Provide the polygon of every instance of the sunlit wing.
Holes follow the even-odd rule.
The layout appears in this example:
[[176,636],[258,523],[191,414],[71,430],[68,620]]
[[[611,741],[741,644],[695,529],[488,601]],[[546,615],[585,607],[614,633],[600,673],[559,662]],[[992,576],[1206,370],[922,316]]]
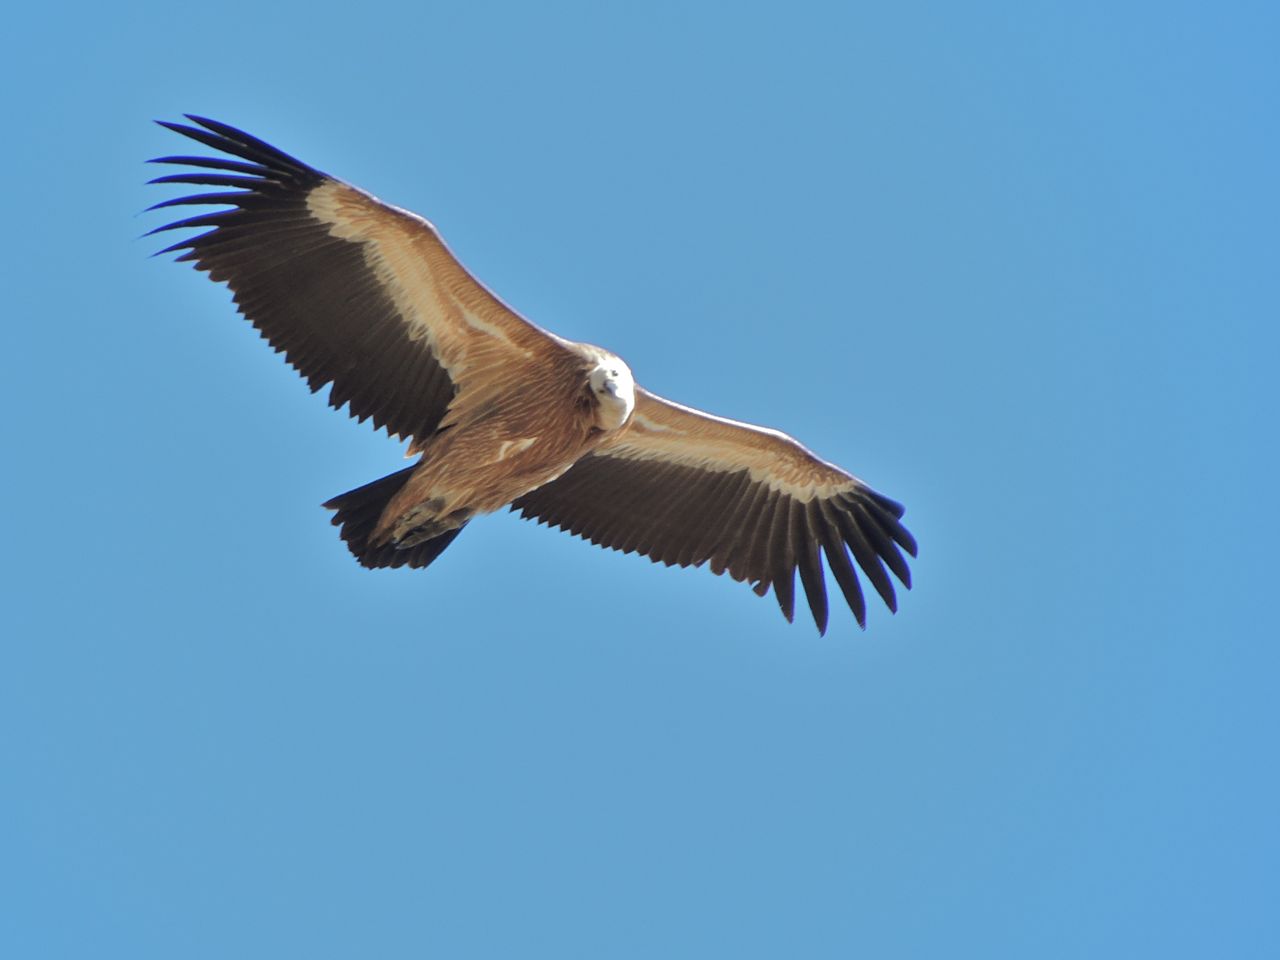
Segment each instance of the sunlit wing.
[[633,425],[554,481],[517,499],[511,509],[606,547],[639,553],[669,565],[709,565],[713,572],[751,583],[761,597],[772,587],[783,614],[793,620],[796,570],[820,633],[829,621],[822,556],[859,624],[865,627],[867,608],[851,556],[890,609],[896,611],[896,595],[886,567],[909,589],[911,574],[901,551],[916,555],[916,541],[900,522],[904,509],[844,471],[819,459],[786,434],[704,414],[637,389],[637,404]]
[[152,161],[202,169],[157,178],[154,182],[220,187],[223,191],[171,199],[152,208],[192,204],[228,206],[232,209],[182,219],[151,232],[185,228],[213,228],[165,249],[229,285],[238,307],[277,351],[282,351],[315,392],[331,382],[329,402],[396,435],[424,440],[474,398],[502,393],[565,353],[559,339],[524,320],[478,282],[456,260],[428,221],[335,179],[230,126],[190,115],[195,126],[164,122],[163,126],[233,157],[166,156]]

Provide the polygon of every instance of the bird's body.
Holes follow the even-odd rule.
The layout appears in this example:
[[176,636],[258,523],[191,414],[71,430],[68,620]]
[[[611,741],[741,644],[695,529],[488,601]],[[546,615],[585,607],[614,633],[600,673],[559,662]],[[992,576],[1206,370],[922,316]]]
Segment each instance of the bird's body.
[[771,586],[786,617],[792,619],[796,570],[820,631],[828,621],[822,555],[860,624],[865,622],[865,606],[850,553],[892,610],[897,604],[884,565],[909,587],[910,575],[899,548],[915,555],[915,542],[899,521],[903,509],[779,432],[719,418],[662,399],[637,386],[626,363],[605,349],[560,338],[518,316],[460,266],[429,222],[333,178],[230,126],[192,116],[197,126],[163,125],[235,157],[163,157],[158,162],[205,168],[155,181],[233,187],[234,191],[177,198],[158,205],[216,203],[233,209],[182,220],[160,228],[213,227],[207,232],[169,247],[231,287],[240,309],[315,389],[331,383],[330,403],[410,441],[416,464],[329,501],[345,542],[364,566],[425,566],[434,560],[471,518],[506,506],[606,546],[639,552],[666,564],[701,565],[751,583],[762,596]]
[[390,500],[369,540],[374,546],[389,542],[406,547],[461,526],[472,516],[496,511],[523,495],[558,478],[575,463],[628,424],[627,407],[634,406],[634,386],[624,382],[625,397],[601,396],[591,387],[593,373],[625,368],[618,359],[596,348],[566,342],[563,360],[543,369],[527,389],[498,390],[421,445],[421,460],[403,488]]

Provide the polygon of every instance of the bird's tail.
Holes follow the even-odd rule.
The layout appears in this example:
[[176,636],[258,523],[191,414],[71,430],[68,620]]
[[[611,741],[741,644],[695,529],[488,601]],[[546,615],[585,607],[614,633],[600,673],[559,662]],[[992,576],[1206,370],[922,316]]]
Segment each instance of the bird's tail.
[[383,511],[391,499],[406,483],[416,464],[328,500],[323,506],[336,512],[330,521],[340,528],[340,536],[363,567],[372,568],[409,566],[426,567],[439,556],[460,532],[465,524],[401,550],[392,543],[370,545],[369,539]]

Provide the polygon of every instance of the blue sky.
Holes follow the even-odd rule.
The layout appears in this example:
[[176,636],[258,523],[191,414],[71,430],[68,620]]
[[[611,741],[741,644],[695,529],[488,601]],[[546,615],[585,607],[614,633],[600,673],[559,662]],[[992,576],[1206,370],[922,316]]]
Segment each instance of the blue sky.
[[[0,955],[18,957],[919,957],[1276,956],[1280,951],[1275,590],[1280,143],[1275,7],[1261,3],[905,3],[889,5],[230,4],[24,7],[9,13],[0,65],[4,117],[6,349],[4,623],[0,659]],[[226,120],[436,222],[462,260],[511,304],[557,333],[616,349],[654,391],[714,412],[782,428],[902,502],[922,550],[898,616],[874,607],[864,634],[839,610],[825,639],[731,581],[600,550],[504,514],[473,523],[429,572],[365,572],[340,545],[319,503],[402,465],[400,446],[326,408],[234,314],[225,289],[151,254],[147,157],[179,151],[178,139],[150,122],[191,111]]]

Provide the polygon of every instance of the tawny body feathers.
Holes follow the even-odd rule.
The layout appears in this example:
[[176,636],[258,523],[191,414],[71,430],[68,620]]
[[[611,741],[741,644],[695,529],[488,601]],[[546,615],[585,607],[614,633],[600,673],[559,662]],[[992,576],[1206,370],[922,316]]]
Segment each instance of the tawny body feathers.
[[582,350],[579,363],[559,362],[540,376],[494,394],[487,403],[476,404],[446,421],[450,424],[421,445],[422,458],[402,489],[387,503],[370,539],[374,546],[389,542],[408,547],[461,526],[473,516],[496,511],[532,490],[554,480],[626,424],[625,420],[602,427],[601,404],[590,388],[590,376],[599,357],[589,350]]

